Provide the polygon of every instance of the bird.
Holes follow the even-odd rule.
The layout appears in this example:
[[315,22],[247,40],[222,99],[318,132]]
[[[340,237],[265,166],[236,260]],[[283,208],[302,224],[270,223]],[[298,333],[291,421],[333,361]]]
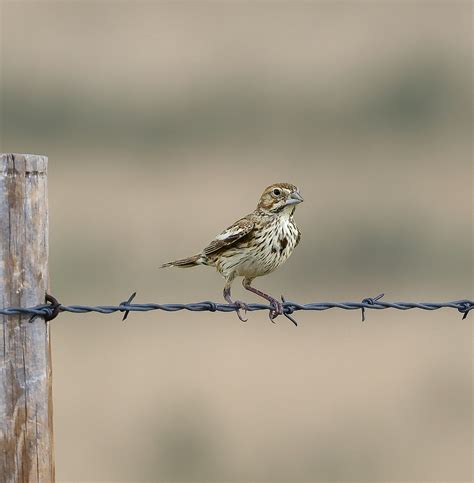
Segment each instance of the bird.
[[231,296],[231,285],[236,277],[243,277],[242,285],[247,290],[267,300],[270,305],[269,317],[272,322],[279,315],[285,314],[282,303],[275,298],[252,286],[252,281],[256,278],[271,273],[286,261],[300,241],[301,233],[294,221],[295,207],[304,201],[297,187],[288,183],[277,183],[269,186],[264,190],[254,211],[238,220],[218,235],[198,254],[163,264],[161,268],[171,267],[189,268],[201,265],[215,267],[225,280],[223,292],[224,299],[235,306],[238,317],[243,322],[248,320],[241,315],[241,310],[247,313],[248,305],[240,300],[233,300]]

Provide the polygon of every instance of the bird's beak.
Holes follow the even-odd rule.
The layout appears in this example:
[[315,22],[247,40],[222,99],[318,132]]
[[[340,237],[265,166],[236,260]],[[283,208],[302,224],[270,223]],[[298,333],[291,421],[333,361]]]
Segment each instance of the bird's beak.
[[286,203],[286,205],[293,205],[298,204],[304,201],[300,194],[297,192],[293,192],[287,200]]

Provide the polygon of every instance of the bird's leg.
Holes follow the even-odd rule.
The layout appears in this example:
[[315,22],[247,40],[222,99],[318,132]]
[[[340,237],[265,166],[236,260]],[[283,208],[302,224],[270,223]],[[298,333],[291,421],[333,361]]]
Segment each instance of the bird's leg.
[[237,311],[238,318],[243,322],[245,322],[249,319],[244,319],[241,314],[240,312],[241,308],[245,313],[246,314],[248,309],[248,305],[243,302],[238,300],[234,301],[232,300],[231,295],[231,287],[230,283],[226,283],[226,284],[223,291],[223,295],[225,299],[228,303],[236,306],[237,308],[236,313]]
[[244,278],[243,283],[244,288],[256,294],[270,302],[272,309],[269,314],[270,319],[274,324],[274,319],[279,315],[283,315],[284,311],[282,303],[278,301],[278,300],[254,287],[251,286],[252,279]]

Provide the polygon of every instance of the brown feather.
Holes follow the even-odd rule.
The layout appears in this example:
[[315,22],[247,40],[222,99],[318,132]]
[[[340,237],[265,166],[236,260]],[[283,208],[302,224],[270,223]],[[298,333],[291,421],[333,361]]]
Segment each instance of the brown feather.
[[227,237],[223,238],[216,237],[208,246],[204,248],[203,253],[206,256],[216,252],[224,248],[228,248],[233,245],[251,232],[254,227],[254,223],[246,217],[244,217],[236,222],[232,225],[227,228],[221,235],[226,234],[224,233],[228,232],[232,233]]
[[199,260],[202,256],[199,254],[194,256],[166,263],[160,266],[160,268],[174,267],[183,268],[189,268],[194,267],[200,265]]

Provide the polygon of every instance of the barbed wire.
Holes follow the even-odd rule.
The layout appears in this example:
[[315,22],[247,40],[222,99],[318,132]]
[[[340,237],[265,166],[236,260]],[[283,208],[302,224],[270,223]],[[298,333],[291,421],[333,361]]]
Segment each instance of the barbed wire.
[[[211,301],[205,301],[193,303],[169,303],[165,304],[153,303],[131,303],[137,293],[135,291],[127,301],[122,302],[118,305],[100,305],[96,306],[80,305],[63,305],[52,296],[47,293],[46,298],[47,303],[31,307],[16,307],[0,308],[0,315],[31,315],[30,322],[37,317],[42,317],[47,321],[54,319],[60,312],[67,312],[80,314],[93,312],[103,314],[111,314],[117,312],[124,313],[122,320],[125,320],[130,312],[146,312],[156,310],[162,310],[168,312],[173,312],[184,310],[195,312],[234,312],[240,308],[233,304],[216,303]],[[462,321],[466,318],[470,310],[474,309],[474,301],[465,299],[445,302],[389,302],[380,300],[385,294],[381,294],[372,298],[366,298],[359,302],[316,302],[303,304],[287,301],[282,297],[283,315],[297,325],[291,314],[298,311],[322,311],[336,308],[346,310],[362,310],[362,321],[365,321],[365,309],[378,310],[388,309],[405,310],[418,309],[431,311],[446,308],[456,309],[463,314]],[[249,312],[263,310],[273,311],[273,307],[267,304],[251,303],[246,306]]]

